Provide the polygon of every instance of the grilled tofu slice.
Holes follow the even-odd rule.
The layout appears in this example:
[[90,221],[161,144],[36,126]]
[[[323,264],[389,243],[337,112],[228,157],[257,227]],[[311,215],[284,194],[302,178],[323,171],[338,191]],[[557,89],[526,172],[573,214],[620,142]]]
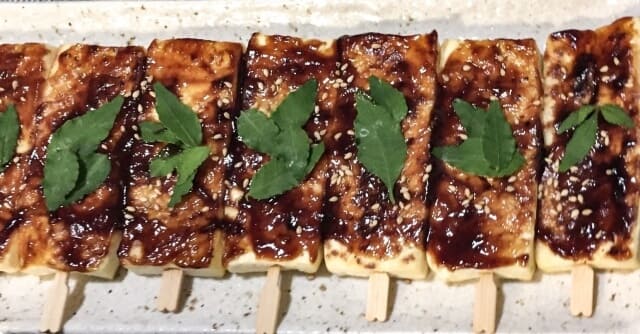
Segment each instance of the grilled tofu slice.
[[540,117],[542,92],[539,71],[540,58],[534,41],[529,39],[521,40],[479,40],[449,41],[442,46],[439,78],[441,87],[436,105],[437,115],[432,147],[454,145],[462,141],[465,135],[464,130],[452,107],[453,99],[460,98],[484,109],[493,98],[499,101],[512,128],[517,147],[526,162],[514,176],[499,178],[486,178],[467,174],[434,158],[433,188],[430,192],[431,211],[427,251],[429,265],[439,278],[449,281],[461,281],[477,278],[481,272],[491,272],[507,278],[527,280],[532,278],[535,266],[533,249],[537,204],[538,169],[542,145]]
[[14,159],[5,166],[1,166],[0,179],[0,271],[15,272],[20,270],[31,237],[38,233],[40,220],[30,213],[39,204],[37,190],[39,185],[27,177],[29,173],[29,157],[34,145],[33,130],[35,124],[37,107],[41,100],[45,82],[55,53],[44,44],[27,44],[8,44],[0,45],[0,109],[3,113],[10,105],[14,105],[18,115],[20,130]]
[[[267,200],[256,200],[246,196],[251,178],[260,167],[267,161],[268,157],[250,149],[241,142],[234,140],[229,157],[224,158],[230,162],[228,177],[228,193],[225,199],[225,215],[227,222],[227,231],[224,262],[230,272],[250,272],[263,271],[274,265],[310,273],[316,272],[322,259],[322,249],[320,227],[325,192],[327,157],[326,153],[303,183],[286,193]],[[308,80],[314,78],[318,80],[317,107],[306,126],[307,131],[316,143],[333,135],[330,131],[331,121],[337,110],[336,104],[341,82],[337,81],[339,68],[335,43],[301,39],[292,37],[254,34],[250,40],[246,54],[245,73],[242,96],[242,109],[255,108],[269,115],[291,91],[296,89]]]
[[[107,278],[113,277],[118,266],[117,251],[120,235],[117,229],[123,218],[123,197],[125,169],[128,160],[125,147],[133,132],[137,102],[137,98],[133,92],[138,91],[144,62],[144,49],[137,47],[107,47],[77,44],[60,48],[46,83],[43,100],[38,110],[34,157],[29,177],[41,185],[47,147],[50,137],[65,121],[98,107],[120,95],[127,96],[110,134],[97,151],[108,155],[112,166],[109,176],[100,187],[77,202],[48,213],[38,213],[46,221],[31,243],[23,271],[28,273],[45,274],[55,270],[80,272]],[[44,204],[39,204],[38,209],[45,208]]]
[[[640,149],[637,144],[639,136],[640,110],[640,20],[630,18],[624,18],[600,29],[583,31],[571,30],[554,33],[548,38],[544,61],[544,84],[545,96],[543,118],[545,145],[548,153],[546,166],[542,177],[543,187],[541,205],[542,212],[538,220],[536,254],[537,264],[544,271],[569,271],[574,264],[585,264],[602,269],[633,269],[638,267],[638,217],[639,189],[637,181],[640,177],[639,163]],[[610,103],[621,106],[635,122],[635,127],[628,130],[600,120],[596,142],[587,157],[566,172],[559,172],[559,162],[564,155],[566,145],[573,131],[558,135],[556,129],[569,114],[583,105],[592,104],[602,105]]]
[[202,125],[204,142],[211,150],[211,155],[199,169],[191,192],[183,197],[181,202],[171,209],[168,204],[176,180],[176,176],[156,178],[149,176],[149,164],[167,145],[160,143],[146,144],[136,136],[132,149],[129,186],[127,190],[127,212],[119,256],[124,266],[139,274],[159,274],[167,267],[179,267],[189,275],[208,276],[222,276],[225,271],[222,265],[223,241],[219,223],[222,219],[225,169],[223,162],[232,133],[231,113],[236,109],[239,64],[242,57],[242,48],[241,44],[189,39],[173,39],[153,42],[148,50],[148,65],[146,71],[146,79],[142,81],[142,96],[139,121],[159,121],[155,108],[152,84],[158,82],[164,85],[197,113]]
[[[375,34],[374,33],[340,38],[342,77],[349,87],[338,121],[336,134],[327,141],[331,157],[327,201],[325,211],[326,218],[324,252],[326,266],[330,272],[341,275],[366,276],[376,272],[384,272],[401,278],[416,279],[425,278],[428,271],[424,246],[427,229],[428,208],[426,204],[429,173],[431,168],[429,164],[432,110],[435,100],[437,53],[437,36],[435,32],[427,35],[402,36]],[[367,172],[357,159],[353,125],[356,114],[353,97],[356,89],[367,90],[369,76],[375,76],[392,84],[405,95],[410,110],[402,125],[402,130],[408,144],[408,155],[401,176],[394,189],[396,201],[394,205],[389,199],[387,189],[380,179]]]

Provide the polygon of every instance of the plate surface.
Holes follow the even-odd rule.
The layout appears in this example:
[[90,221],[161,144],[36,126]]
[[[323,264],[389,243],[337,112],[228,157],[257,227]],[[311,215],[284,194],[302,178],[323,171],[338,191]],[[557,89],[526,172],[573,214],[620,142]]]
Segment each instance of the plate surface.
[[[160,2],[0,3],[0,43],[38,41],[55,45],[78,42],[118,45],[135,44],[146,46],[153,38],[196,37],[214,40],[247,41],[252,32],[279,33],[309,37],[334,38],[341,35],[370,31],[407,34],[437,30],[441,41],[448,38],[534,37],[542,50],[547,33],[568,28],[586,29],[606,24],[621,16],[640,15],[640,1],[581,1],[577,0],[547,1],[348,1],[331,0],[322,2],[269,0],[265,1]],[[114,282],[72,275],[70,295],[65,333],[110,332],[249,332],[253,330],[257,299],[263,282],[262,275],[228,276],[221,280],[186,278],[184,286],[184,306],[181,313],[166,314],[153,311],[154,300],[160,281],[157,277],[143,277],[121,270]],[[423,332],[467,332],[471,330],[473,285],[448,285],[430,278],[420,282],[393,281],[392,286],[392,312],[387,323],[368,323],[364,318],[367,281],[362,279],[332,277],[323,269],[314,279],[300,274],[285,273],[283,279],[283,300],[280,332],[338,331]],[[537,275],[533,282],[505,282],[501,284],[499,332],[640,332],[640,270],[632,273],[598,273],[597,306],[593,319],[578,319],[570,316],[568,308],[570,275]],[[50,278],[0,275],[0,332],[36,332],[46,291],[51,282]]]

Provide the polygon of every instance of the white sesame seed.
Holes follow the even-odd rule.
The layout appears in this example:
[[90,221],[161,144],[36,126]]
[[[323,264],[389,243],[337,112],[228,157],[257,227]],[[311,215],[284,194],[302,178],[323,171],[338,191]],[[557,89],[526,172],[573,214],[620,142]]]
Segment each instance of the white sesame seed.
[[127,206],[126,205],[125,210],[129,212],[134,212],[136,211],[134,207],[132,206]]
[[376,49],[381,48],[381,45],[378,43],[373,43],[372,45],[371,43],[371,48]]
[[17,89],[19,84],[17,80],[13,80],[12,83],[12,89],[15,90]]
[[579,169],[577,168],[579,167],[573,166],[571,167],[569,168],[571,169],[569,169],[571,173],[575,173],[578,172]]
[[229,119],[232,117],[230,115],[229,112],[224,112],[223,114],[224,118]]
[[135,139],[137,140],[141,140],[141,138],[139,134],[135,133],[134,136]]
[[265,77],[268,77],[269,75],[269,70],[265,68],[266,69],[262,69],[262,72]]
[[351,159],[353,155],[351,152],[349,152],[344,155],[344,159],[347,160]]
[[350,83],[353,81],[354,77],[354,75],[350,75],[347,79],[347,82]]
[[586,209],[582,210],[582,215],[587,216],[591,215],[592,214],[592,210],[590,209]]
[[507,192],[513,192],[515,190],[513,186],[507,186],[506,189]]
[[428,174],[429,173],[432,171],[433,166],[430,164],[428,165],[427,166],[425,170]]
[[374,219],[375,220],[371,220],[369,223],[369,226],[372,227],[372,228],[377,226],[378,225],[378,221]]
[[137,111],[141,113],[142,111],[143,113],[143,106],[140,104],[138,104],[137,107]]
[[570,214],[570,215],[572,219],[576,219],[579,216],[580,212],[578,209],[573,209]]
[[282,84],[283,81],[282,78],[280,78],[280,77],[276,79],[275,84],[276,85],[278,85]]
[[563,189],[560,194],[561,197],[566,197],[568,194],[568,189]]
[[459,137],[463,140],[467,140],[468,138],[468,136],[466,134],[462,133],[458,135],[460,136]]
[[455,190],[455,186],[451,185],[448,186],[448,191],[451,192],[455,192],[456,188]]
[[296,234],[300,235],[301,233],[302,235],[302,231],[303,231],[301,226],[297,226],[296,229]]
[[614,65],[618,66],[620,63],[620,61],[618,57],[614,57],[613,59]]
[[609,66],[605,65],[600,68],[600,72],[603,73],[607,72],[609,68],[607,67]]
[[243,188],[247,188],[250,182],[250,179],[247,178],[243,180],[242,186]]
[[336,202],[338,201],[338,197],[337,196],[333,196],[329,198],[329,202]]
[[222,100],[223,104],[227,105],[230,104],[230,100],[229,99],[225,97],[226,98],[222,98]]
[[260,81],[258,81],[257,84],[259,90],[264,90],[264,84]]
[[605,170],[606,175],[611,175],[613,174],[613,170],[611,169],[606,169],[606,172]]
[[463,71],[470,71],[471,69],[471,68],[468,64],[464,64],[462,68]]
[[376,203],[372,205],[371,207],[372,211],[373,209],[374,211],[379,209],[380,208],[380,204],[378,203]]
[[239,162],[238,162],[234,164],[234,168],[238,168],[242,166],[243,164],[243,162],[241,161]]
[[509,176],[508,182],[511,183],[515,182],[516,181],[516,177],[515,176],[511,176],[510,178]]
[[569,179],[571,182],[578,182],[579,180],[579,178],[575,176],[570,176]]
[[450,79],[448,75],[444,74],[442,74],[442,79],[444,82],[448,82]]
[[349,131],[348,129],[346,133],[351,136],[354,136],[355,134],[355,132],[354,131],[350,129]]
[[568,200],[571,202],[575,202],[577,201],[577,197],[575,196],[569,196]]
[[578,194],[577,198],[578,202],[578,203],[583,204],[584,200],[584,198],[582,194]]
[[139,90],[135,90],[132,94],[131,96],[135,99],[136,98],[140,95],[140,91]]
[[337,133],[333,136],[334,140],[337,140],[335,141],[339,140],[342,135],[342,132],[339,132]]
[[232,88],[232,83],[227,81],[223,81],[225,82],[223,83],[226,87],[231,88]]
[[215,140],[218,140],[223,138],[223,135],[218,133],[219,134],[215,134],[212,138]]
[[396,223],[401,224],[403,220],[404,219],[400,216],[399,215],[396,219]]
[[348,67],[349,64],[347,63],[345,63],[341,65],[340,68],[341,71],[345,71]]
[[222,152],[221,152],[223,156],[226,156],[228,151],[228,150],[225,146],[222,150]]
[[500,76],[505,76],[506,75],[506,71],[505,70],[501,68],[500,71]]
[[126,219],[130,219],[129,220],[134,218],[134,216],[130,214],[124,214],[124,218]]
[[18,156],[15,157],[11,160],[15,163],[18,163],[20,159],[19,158]]

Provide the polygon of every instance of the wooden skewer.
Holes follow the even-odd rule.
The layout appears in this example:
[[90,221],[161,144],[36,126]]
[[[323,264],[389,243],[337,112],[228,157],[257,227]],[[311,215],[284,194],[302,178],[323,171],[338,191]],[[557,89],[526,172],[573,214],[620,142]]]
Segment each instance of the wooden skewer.
[[581,264],[573,267],[572,272],[572,284],[570,302],[570,310],[572,315],[575,316],[591,317],[594,309],[594,283],[595,275],[593,269],[589,266],[585,264]]
[[495,333],[496,321],[497,295],[497,287],[492,273],[482,273],[476,285],[474,310],[473,325],[473,329],[475,333]]
[[369,277],[367,305],[365,318],[369,321],[378,321],[383,322],[387,320],[388,312],[389,289],[390,283],[390,279],[388,273],[374,273]]
[[61,331],[62,327],[65,307],[69,289],[67,284],[69,275],[68,272],[57,271],[55,275],[52,286],[50,287],[48,296],[45,302],[40,328],[40,332],[47,332],[56,333]]
[[161,287],[156,302],[156,308],[160,311],[174,312],[178,310],[178,307],[184,273],[181,269],[170,268],[163,271],[161,281]]
[[268,269],[267,274],[266,282],[261,292],[258,306],[256,328],[256,333],[261,334],[270,334],[275,333],[278,317],[281,292],[281,270],[279,266],[273,266]]

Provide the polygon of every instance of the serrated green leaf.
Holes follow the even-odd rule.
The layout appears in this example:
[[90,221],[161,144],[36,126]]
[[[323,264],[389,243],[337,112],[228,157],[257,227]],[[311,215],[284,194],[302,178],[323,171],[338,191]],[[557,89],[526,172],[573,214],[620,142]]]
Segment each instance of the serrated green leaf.
[[609,123],[627,128],[634,128],[634,122],[632,118],[619,106],[614,104],[606,104],[599,107],[604,119]]
[[156,96],[156,110],[162,124],[169,130],[182,142],[189,147],[200,145],[202,141],[202,132],[200,123],[197,116],[191,108],[183,103],[179,99],[160,83],[158,81],[153,85]]
[[168,175],[172,173],[176,169],[181,158],[180,153],[167,157],[156,157],[152,160],[151,160],[149,168],[150,176],[155,177],[163,177]]
[[432,150],[432,154],[448,164],[468,173],[482,175],[490,175],[494,172],[490,167],[482,152],[482,138],[469,138],[459,145],[455,146],[449,146],[437,147]]
[[564,155],[560,163],[559,168],[559,172],[566,172],[570,167],[583,160],[588,154],[596,141],[597,129],[598,112],[595,112],[585,121],[578,126],[566,146]]
[[111,170],[111,164],[108,158],[105,154],[97,153],[92,153],[78,158],[79,166],[79,173],[76,185],[72,191],[67,196],[67,201],[72,203],[79,200],[96,189],[105,181]]
[[20,125],[16,109],[14,105],[9,105],[5,111],[0,114],[0,173],[4,170],[6,164],[13,158],[17,144],[18,134],[19,136]]
[[276,145],[275,138],[279,131],[279,130],[275,123],[263,113],[255,109],[249,109],[249,110],[242,112],[238,120],[237,126],[238,128],[238,134],[241,138],[241,141],[251,148],[262,153],[268,153]]
[[311,145],[311,150],[308,162],[305,168],[305,172],[304,175],[306,175],[312,172],[316,164],[317,164],[325,150],[325,146],[323,142],[320,143],[315,145]]
[[576,126],[582,123],[588,117],[594,112],[596,106],[590,105],[586,105],[581,107],[577,110],[571,113],[560,125],[557,131],[559,134],[563,133]]
[[484,131],[483,138],[483,144],[482,148],[485,159],[489,162],[492,169],[498,173],[509,165],[516,149],[515,141],[512,130],[505,117],[499,102],[494,100],[489,105],[486,115],[486,123],[485,128],[489,131]]
[[79,163],[76,154],[68,150],[63,150],[52,155],[48,155],[46,161],[44,168],[43,191],[47,208],[51,211],[56,209],[62,205],[68,203],[65,198],[73,189],[77,183],[79,172]]
[[356,94],[356,101],[357,114],[354,126],[356,142],[358,149],[357,155],[360,162],[373,174],[380,178],[387,188],[391,201],[395,203],[394,186],[400,174],[407,156],[407,147],[398,121],[393,118],[390,112],[384,107],[376,105],[371,101],[361,94]]
[[499,102],[493,100],[489,105],[487,113],[463,100],[457,98],[452,104],[463,125],[467,131],[467,139],[458,146],[435,147],[432,151],[433,155],[447,163],[467,173],[487,177],[501,177],[513,174],[519,170],[525,162],[524,158],[517,149],[516,142],[511,127],[505,117]]
[[290,190],[299,184],[300,180],[287,169],[285,163],[279,160],[271,160],[261,167],[252,178],[250,189],[248,195],[256,199],[261,200],[266,199]]
[[272,114],[271,118],[277,125],[280,129],[302,127],[306,124],[314,109],[317,92],[317,82],[314,78],[306,82],[296,90],[288,94],[288,95],[281,103]]
[[172,195],[168,204],[168,207],[173,207],[181,201],[184,195],[190,192],[193,185],[193,182],[197,173],[195,171],[185,176],[180,176],[173,188]]
[[140,134],[142,138],[146,143],[161,142],[169,143],[179,145],[181,144],[180,140],[175,136],[175,134],[159,123],[147,121],[139,123]]
[[[67,121],[51,136],[51,141],[47,148],[44,170],[43,187],[47,208],[52,211],[63,205],[72,203],[93,191],[104,181],[105,165],[102,157],[94,156],[99,144],[107,137],[111,130],[124,101],[123,96],[117,96],[113,100],[94,110]],[[85,170],[81,173],[81,162]],[[110,164],[108,164],[107,175],[110,170]]]
[[273,159],[277,159],[285,163],[286,168],[291,170],[294,175],[300,180],[304,177],[306,167],[308,163],[310,151],[310,141],[305,131],[301,128],[286,128],[281,130],[275,138],[275,145],[270,155]]
[[486,119],[486,112],[461,99],[455,99],[452,104],[454,110],[458,116],[462,124],[466,131],[469,138],[478,137],[483,136],[484,132],[484,127]]
[[47,156],[63,150],[69,150],[73,152],[77,152],[81,155],[88,154],[96,150],[99,144],[107,137],[111,130],[114,122],[124,102],[123,96],[118,96],[96,109],[67,121],[52,135],[50,143],[47,149]]
[[208,146],[197,146],[188,148],[172,156],[164,158],[158,157],[152,160],[150,164],[150,175],[153,177],[163,177],[176,171],[177,175],[176,183],[168,206],[172,208],[175,204],[179,203],[182,197],[191,190],[194,178],[200,165],[210,156],[210,150]]
[[401,122],[406,116],[408,112],[408,108],[405,97],[402,92],[396,89],[390,84],[372,75],[369,79],[370,91],[369,93],[375,104],[379,105],[387,109],[391,114],[394,120]]

